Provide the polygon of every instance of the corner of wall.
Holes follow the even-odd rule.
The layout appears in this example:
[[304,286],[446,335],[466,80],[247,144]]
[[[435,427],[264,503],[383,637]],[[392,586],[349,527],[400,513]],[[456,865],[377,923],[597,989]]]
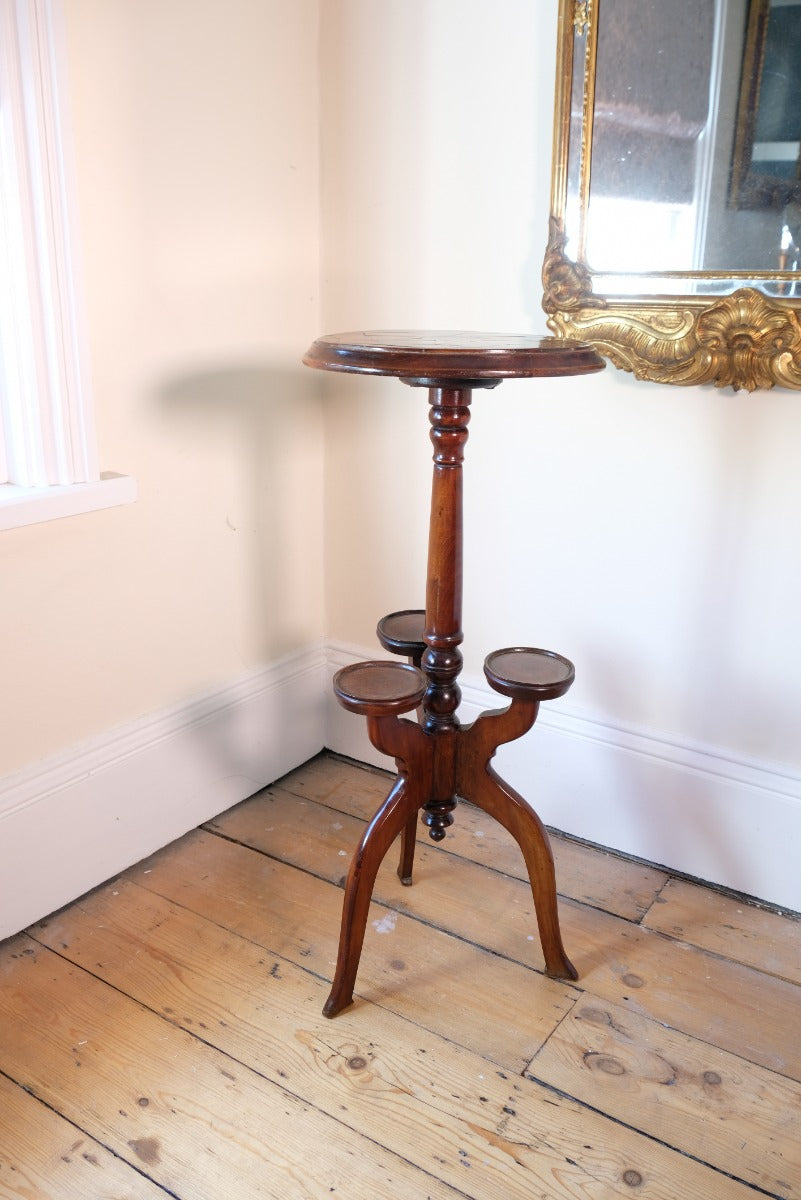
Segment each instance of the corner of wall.
[[325,659],[321,645],[317,643],[184,704],[109,731],[82,746],[0,780],[0,832],[4,861],[0,938],[7,937],[67,903],[205,821],[251,795],[320,752],[325,743],[323,689]]

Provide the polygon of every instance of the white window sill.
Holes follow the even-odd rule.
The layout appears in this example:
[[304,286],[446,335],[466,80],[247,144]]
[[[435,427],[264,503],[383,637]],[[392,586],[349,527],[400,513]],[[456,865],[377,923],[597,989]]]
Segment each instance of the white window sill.
[[130,503],[137,499],[137,486],[134,478],[110,473],[102,473],[99,482],[37,488],[0,483],[0,530],[4,530]]

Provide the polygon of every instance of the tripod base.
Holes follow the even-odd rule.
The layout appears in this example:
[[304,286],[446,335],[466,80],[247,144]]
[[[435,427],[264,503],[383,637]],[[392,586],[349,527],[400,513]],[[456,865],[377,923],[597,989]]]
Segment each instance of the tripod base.
[[398,873],[404,885],[412,882],[417,817],[420,809],[455,807],[456,796],[470,801],[506,828],[521,848],[529,877],[547,975],[574,981],[578,976],[563,947],[559,925],[553,857],[546,831],[535,811],[489,765],[498,747],[523,735],[535,722],[541,699],[551,699],[566,692],[574,676],[571,662],[549,651],[511,647],[488,656],[484,671],[493,688],[513,699],[507,710],[485,712],[471,726],[429,731],[401,715],[418,707],[426,686],[425,676],[413,666],[389,663],[361,663],[338,672],[333,685],[338,699],[349,711],[365,714],[372,745],[395,758],[399,772],[390,793],[369,824],[354,855],[346,882],[337,965],[330,995],[322,1012],[330,1018],[351,1004],[376,874],[391,844],[400,835],[401,849]]

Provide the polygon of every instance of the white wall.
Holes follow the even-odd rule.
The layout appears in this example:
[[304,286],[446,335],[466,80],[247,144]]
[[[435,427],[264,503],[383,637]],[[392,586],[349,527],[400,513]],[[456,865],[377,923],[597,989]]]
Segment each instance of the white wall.
[[[518,0],[219,0],[70,0],[66,10],[90,350],[102,467],[137,477],[138,503],[3,534],[0,631],[4,686],[0,700],[0,937],[25,925],[310,756],[323,743],[323,640],[330,666],[375,651],[374,621],[387,610],[422,604],[430,470],[425,396],[393,382],[318,375],[297,365],[310,338],[324,329],[413,326],[528,330],[542,327],[540,269],[547,228],[556,5]],[[544,383],[510,382],[476,397],[466,464],[465,719],[492,701],[480,672],[487,651],[513,642],[548,646],[575,659],[578,682],[523,741],[499,754],[502,768],[552,825],[801,910],[798,846],[801,754],[795,734],[801,679],[796,624],[801,586],[795,531],[801,479],[795,465],[801,403],[789,392],[744,396],[643,385],[610,369],[600,377]],[[328,745],[369,757],[361,721],[330,706]]]
[[[549,707],[550,741],[541,727],[505,758],[516,781],[530,788],[548,822],[566,830],[801,909],[795,851],[801,829],[801,745],[796,726],[801,701],[800,566],[795,529],[801,498],[799,397],[782,391],[747,396],[644,384],[611,369],[601,376],[550,382],[507,382],[497,392],[476,393],[466,462],[465,679],[479,701],[484,653],[505,644],[544,644],[576,662],[577,682],[566,700]],[[323,5],[323,322],[327,329],[412,327],[532,330],[543,327],[539,273],[547,231],[557,5],[520,0],[341,0]],[[326,411],[327,479],[328,629],[347,653],[374,650],[374,620],[388,609],[422,604],[429,466],[425,396],[391,382],[342,377],[331,383]],[[337,718],[339,745],[352,736]]]
[[3,631],[2,772],[266,662],[319,637],[322,623],[321,528],[322,443],[318,401],[298,361],[317,319],[318,230],[316,56],[316,6],[312,1],[138,0],[137,4],[68,0],[66,14],[88,330],[101,468],[135,476],[141,497],[136,505],[12,531],[4,535],[0,627]]
[[[318,4],[312,0],[69,0],[64,4],[87,325],[101,468],[135,476],[140,499],[133,505],[13,530],[2,534],[0,744],[0,935],[47,911],[319,750],[321,734],[312,719],[310,741],[295,710],[323,632],[322,516],[323,427],[315,381],[299,360],[319,322]],[[288,688],[288,703],[266,702],[276,689]]]

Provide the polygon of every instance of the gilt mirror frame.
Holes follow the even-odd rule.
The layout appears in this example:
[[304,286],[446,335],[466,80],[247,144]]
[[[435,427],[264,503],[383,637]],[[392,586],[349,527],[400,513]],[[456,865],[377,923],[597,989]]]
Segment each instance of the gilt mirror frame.
[[[751,391],[776,386],[801,390],[801,296],[795,296],[799,273],[784,271],[650,271],[641,278],[630,273],[617,287],[614,272],[594,272],[586,258],[584,232],[590,194],[598,23],[604,0],[560,0],[559,12],[553,158],[549,238],[543,268],[543,304],[549,328],[557,335],[589,342],[613,364],[643,380],[680,385],[707,384]],[[574,259],[567,255],[568,178],[575,192],[571,219],[579,225],[569,244],[578,246]],[[580,103],[581,113],[578,135],[574,121],[571,146],[571,115]],[[770,0],[752,0],[752,4],[768,4]]]

